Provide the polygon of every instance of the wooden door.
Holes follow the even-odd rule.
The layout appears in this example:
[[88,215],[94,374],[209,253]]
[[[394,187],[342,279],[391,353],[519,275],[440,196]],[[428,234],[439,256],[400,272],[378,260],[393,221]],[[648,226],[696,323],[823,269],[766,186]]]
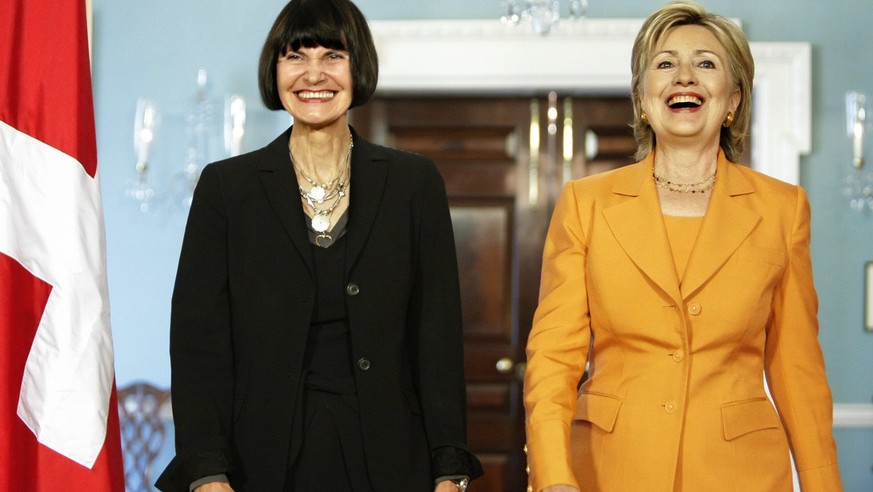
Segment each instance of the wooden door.
[[560,98],[554,93],[537,97],[379,97],[352,112],[352,123],[358,132],[373,142],[420,153],[433,159],[445,179],[452,215],[459,264],[463,310],[468,406],[468,443],[483,463],[486,474],[470,487],[477,492],[513,492],[527,489],[522,389],[524,349],[537,301],[542,250],[550,215],[563,181],[629,163],[635,147],[628,125],[633,111],[627,98]]

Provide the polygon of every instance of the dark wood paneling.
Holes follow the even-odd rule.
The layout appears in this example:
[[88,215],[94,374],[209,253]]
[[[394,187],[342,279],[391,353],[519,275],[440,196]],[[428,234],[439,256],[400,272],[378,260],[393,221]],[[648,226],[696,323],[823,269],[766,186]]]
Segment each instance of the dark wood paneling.
[[[554,201],[562,187],[564,170],[562,125],[568,116],[573,118],[571,176],[575,178],[630,163],[635,146],[629,125],[633,111],[627,98],[568,98],[544,97],[379,97],[352,112],[352,124],[364,137],[379,143],[426,155],[434,160],[445,181],[452,214],[462,293],[468,406],[468,443],[483,463],[486,473],[470,487],[477,492],[514,492],[526,489],[524,419],[521,397],[525,344],[536,307],[543,245]],[[541,148],[535,161],[530,156],[531,119],[538,123]],[[597,135],[598,152],[587,157],[585,134],[590,131]],[[538,186],[536,201],[531,198],[529,179],[535,179]],[[513,367],[503,372],[497,370],[497,362],[502,359]],[[539,163],[532,178],[530,162]],[[553,118],[546,116],[551,106]]]

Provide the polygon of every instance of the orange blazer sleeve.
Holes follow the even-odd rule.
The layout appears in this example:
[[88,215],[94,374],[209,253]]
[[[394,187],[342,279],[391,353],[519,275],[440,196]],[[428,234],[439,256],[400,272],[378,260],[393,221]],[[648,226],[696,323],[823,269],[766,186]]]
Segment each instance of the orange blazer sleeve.
[[798,187],[795,218],[788,245],[789,256],[785,273],[775,292],[771,319],[767,329],[765,364],[770,390],[789,437],[801,485],[803,492],[826,492],[842,490],[834,441],[832,435],[832,398],[826,378],[824,362],[818,339],[817,302],[810,255],[810,208],[805,192]]
[[530,480],[534,491],[553,484],[578,485],[572,471],[570,452],[570,424],[576,405],[577,396],[576,387],[584,372],[590,340],[590,322],[586,289],[585,268],[587,250],[585,233],[581,223],[572,185],[566,185],[554,210],[544,249],[539,303],[527,345],[527,365],[524,397],[528,417],[526,422]]

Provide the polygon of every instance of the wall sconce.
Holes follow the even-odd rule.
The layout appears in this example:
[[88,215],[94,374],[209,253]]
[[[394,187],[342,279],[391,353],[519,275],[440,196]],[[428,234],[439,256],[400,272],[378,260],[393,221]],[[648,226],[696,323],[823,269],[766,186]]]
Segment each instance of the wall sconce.
[[150,183],[148,174],[150,151],[156,135],[159,117],[157,109],[154,103],[148,99],[140,98],[137,102],[137,106],[134,127],[134,149],[137,155],[136,170],[136,177],[130,184],[126,191],[127,195],[136,201],[140,212],[147,213],[151,211],[153,201],[155,197],[155,190]]
[[866,209],[873,210],[873,172],[864,170],[865,159],[864,155],[865,145],[865,138],[870,126],[867,116],[867,94],[856,91],[850,91],[846,95],[847,134],[851,141],[853,169],[845,179],[844,193],[847,197],[851,208],[860,212]]
[[214,146],[223,136],[225,156],[240,155],[246,130],[246,102],[240,95],[230,95],[225,98],[223,132],[215,123],[213,99],[209,93],[207,71],[202,69],[197,72],[197,91],[192,105],[185,115],[185,151],[177,153],[185,157],[180,172],[173,174],[168,189],[161,189],[153,184],[148,172],[150,168],[149,157],[158,130],[159,114],[155,104],[147,99],[138,99],[134,127],[134,149],[137,155],[136,176],[127,189],[127,195],[133,199],[140,213],[147,214],[162,210],[179,210],[187,212],[193,198],[193,193],[203,167],[220,152]]
[[181,209],[187,211],[193,199],[193,193],[200,176],[200,172],[208,160],[214,115],[212,98],[209,93],[208,84],[208,73],[204,68],[197,71],[197,87],[193,105],[186,115],[186,156],[182,171],[175,176],[169,199],[171,208]]
[[864,142],[866,118],[866,93],[851,91],[846,94],[847,134],[852,139],[853,157],[853,166],[859,169],[863,167],[864,163]]
[[225,98],[224,115],[224,136],[225,150],[228,155],[232,157],[240,154],[245,134],[246,114],[246,102],[241,96],[235,95],[230,95]]

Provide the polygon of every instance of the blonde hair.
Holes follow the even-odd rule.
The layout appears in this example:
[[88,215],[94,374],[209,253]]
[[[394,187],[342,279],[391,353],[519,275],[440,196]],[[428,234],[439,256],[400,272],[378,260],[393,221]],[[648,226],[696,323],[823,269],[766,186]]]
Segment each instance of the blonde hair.
[[634,42],[631,60],[632,79],[631,83],[634,118],[632,126],[637,144],[636,159],[641,160],[654,149],[656,139],[652,128],[642,120],[641,86],[645,72],[652,60],[657,46],[668,31],[678,26],[695,25],[703,27],[712,33],[726,51],[728,68],[734,88],[739,90],[741,97],[731,125],[721,129],[720,144],[728,160],[736,162],[743,152],[750,125],[752,100],[752,85],[754,77],[754,62],[746,35],[735,23],[721,16],[709,13],[699,4],[689,1],[677,1],[666,4],[648,17],[641,28]]

